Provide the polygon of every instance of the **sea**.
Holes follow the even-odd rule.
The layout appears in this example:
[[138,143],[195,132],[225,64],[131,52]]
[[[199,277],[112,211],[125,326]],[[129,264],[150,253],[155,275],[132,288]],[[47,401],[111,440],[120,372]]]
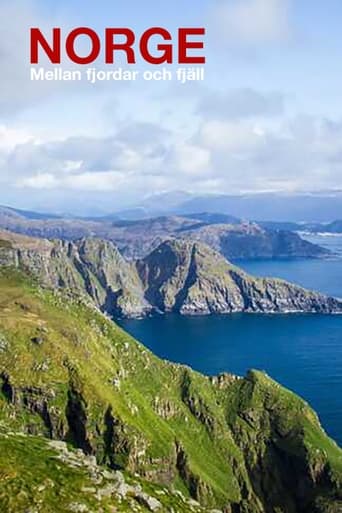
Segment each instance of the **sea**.
[[[279,382],[301,396],[316,410],[326,432],[342,446],[342,315],[295,314],[281,315],[240,314],[187,317],[172,314],[139,320],[121,320],[120,325],[160,357],[175,362],[189,365],[196,370],[209,375],[228,372],[243,376],[250,369],[263,370]],[[309,240],[329,248],[335,255],[325,260],[305,259],[294,259],[239,261],[235,263],[248,272],[257,276],[279,277],[320,292],[342,298],[342,236],[323,234],[314,236],[302,235]]]

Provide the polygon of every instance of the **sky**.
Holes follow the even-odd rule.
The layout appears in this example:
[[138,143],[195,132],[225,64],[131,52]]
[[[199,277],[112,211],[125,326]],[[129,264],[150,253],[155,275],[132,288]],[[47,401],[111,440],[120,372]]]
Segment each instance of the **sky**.
[[[91,213],[114,211],[140,202],[149,195],[180,190],[196,194],[235,194],[271,191],[289,193],[341,190],[342,186],[342,75],[341,71],[342,41],[341,31],[342,5],[339,0],[321,2],[285,0],[207,0],[162,2],[158,1],[72,0],[0,0],[0,203],[30,209]],[[204,82],[111,82],[91,84],[85,82],[34,82],[30,80],[29,45],[29,27],[40,27],[47,35],[55,25],[61,27],[63,35],[77,26],[88,26],[102,33],[106,27],[130,27],[140,33],[152,26],[163,26],[175,34],[178,27],[206,27],[205,52],[207,59]],[[64,59],[62,69],[73,69],[71,63]],[[98,61],[97,69],[113,69]],[[143,70],[147,66],[139,62],[137,69]]]

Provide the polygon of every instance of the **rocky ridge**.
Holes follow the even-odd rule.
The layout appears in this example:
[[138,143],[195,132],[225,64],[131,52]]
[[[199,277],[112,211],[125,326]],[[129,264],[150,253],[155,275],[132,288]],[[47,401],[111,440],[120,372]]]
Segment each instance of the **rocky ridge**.
[[92,238],[71,242],[57,240],[35,239],[3,231],[0,234],[0,265],[9,265],[30,271],[47,287],[68,290],[72,294],[86,297],[98,308],[112,317],[139,317],[153,313],[175,312],[190,315],[242,312],[280,313],[299,312],[322,313],[338,313],[342,311],[342,301],[324,296],[278,279],[260,279],[252,277],[223,258],[221,254],[201,243],[183,239],[173,239],[163,242],[145,258],[133,262],[125,260],[112,242]]
[[283,313],[296,312],[308,312],[329,313],[341,311],[342,302],[302,288],[282,280],[267,278],[256,278],[249,275],[223,258],[219,253],[200,243],[189,241],[170,240],[164,243],[143,260],[137,262],[137,268],[143,283],[146,298],[150,303],[163,312],[177,312],[183,314],[201,314],[243,312]]
[[0,230],[0,265],[11,265],[29,271],[39,278],[40,282],[48,287],[56,289],[67,289],[75,295],[81,295],[87,297],[99,308],[112,316],[120,315],[139,316],[150,310],[151,306],[145,300],[141,286],[140,280],[134,265],[123,258],[112,242],[95,239],[82,239],[74,243],[61,240],[50,241],[45,239],[36,239],[7,232]]

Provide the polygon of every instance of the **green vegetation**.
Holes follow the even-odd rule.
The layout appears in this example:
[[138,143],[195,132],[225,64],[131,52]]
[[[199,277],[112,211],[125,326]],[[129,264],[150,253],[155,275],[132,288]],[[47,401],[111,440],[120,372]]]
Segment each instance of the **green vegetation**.
[[87,512],[118,513],[145,513],[151,510],[149,504],[163,511],[180,511],[184,513],[201,513],[205,511],[200,505],[190,502],[183,496],[162,487],[154,485],[136,477],[132,478],[120,472],[111,472],[97,465],[92,458],[88,458],[77,452],[55,445],[40,437],[11,433],[6,433],[0,428],[0,511],[8,513],[34,512],[51,513]]
[[[91,486],[88,475],[79,468],[58,466],[46,439],[65,440],[69,445],[97,458],[97,464],[127,473],[127,480],[136,478],[151,495],[160,486],[168,498],[163,504],[164,511],[191,512],[189,499],[196,499],[204,508],[246,513],[312,513],[325,507],[338,508],[342,479],[342,451],[324,433],[315,414],[307,404],[262,373],[253,371],[244,378],[225,375],[214,378],[205,377],[186,367],[161,361],[93,307],[86,306],[81,300],[44,290],[31,279],[14,270],[1,268],[0,273],[0,427],[0,510],[9,513],[31,512],[27,505],[40,513],[72,511],[70,504],[75,502],[85,504],[89,511],[97,511],[94,497],[85,498],[81,488]],[[114,492],[101,506],[104,513],[110,511],[109,506],[132,509],[132,503],[125,502],[127,497],[119,504]],[[36,504],[37,486],[49,479],[56,484],[44,488],[41,502]],[[179,502],[168,490],[178,489],[186,497]]]

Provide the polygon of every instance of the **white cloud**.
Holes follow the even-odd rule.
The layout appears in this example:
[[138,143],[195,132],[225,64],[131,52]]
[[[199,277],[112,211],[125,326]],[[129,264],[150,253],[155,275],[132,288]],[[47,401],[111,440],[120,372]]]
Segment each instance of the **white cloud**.
[[32,135],[28,134],[25,130],[21,129],[11,128],[5,125],[0,125],[0,151],[10,151],[14,149],[17,145],[22,144],[29,142],[34,142],[37,140]]
[[20,179],[15,183],[19,187],[37,189],[43,189],[41,190],[50,189],[55,189],[59,184],[59,180],[55,175],[47,173],[38,173],[38,174],[24,178]]
[[290,33],[289,20],[289,4],[290,0],[219,0],[214,9],[212,16],[213,22],[220,37],[227,42],[232,43],[239,43],[254,44],[272,42],[287,39]]
[[66,160],[62,168],[62,171],[66,173],[71,173],[79,171],[83,164],[83,160]]
[[209,148],[214,152],[220,152],[229,153],[232,155],[236,152],[244,153],[257,150],[262,145],[264,141],[263,133],[258,126],[253,124],[244,122],[222,121],[205,121],[201,127],[198,136],[200,143],[205,147]]
[[[14,187],[21,191],[42,191],[43,196],[49,192],[63,197],[72,191],[79,191],[82,199],[82,194],[94,192],[113,194],[113,198],[139,198],[146,194],[180,189],[196,192],[238,192],[242,190],[308,190],[342,187],[342,122],[335,122],[325,119],[302,116],[286,122],[271,124],[264,120],[238,119],[198,119],[187,137],[180,136],[177,130],[166,130],[158,125],[124,124],[125,129],[119,126],[116,134],[109,137],[73,137],[62,140],[39,142],[24,134],[14,132],[1,128],[0,133],[0,178],[2,189]],[[141,130],[145,137],[138,136]]]
[[170,160],[172,168],[176,174],[191,176],[196,177],[201,177],[210,171],[210,164],[211,154],[209,150],[198,145],[183,143],[175,146],[173,150],[172,158]]

